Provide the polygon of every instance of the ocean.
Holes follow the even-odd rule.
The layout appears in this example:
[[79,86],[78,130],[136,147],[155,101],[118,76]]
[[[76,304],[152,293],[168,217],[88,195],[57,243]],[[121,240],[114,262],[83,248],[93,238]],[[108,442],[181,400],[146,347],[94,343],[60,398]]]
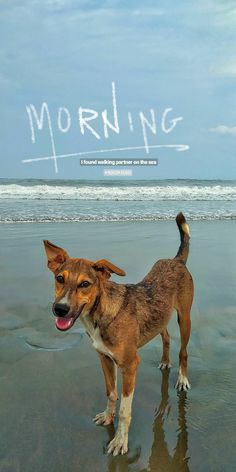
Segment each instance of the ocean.
[[116,181],[112,180],[98,181],[58,180],[30,180],[0,179],[0,223],[7,223],[68,222],[93,221],[149,221],[174,219],[178,211],[183,210],[187,218],[191,220],[220,220],[236,218],[236,181],[206,180],[184,180]]

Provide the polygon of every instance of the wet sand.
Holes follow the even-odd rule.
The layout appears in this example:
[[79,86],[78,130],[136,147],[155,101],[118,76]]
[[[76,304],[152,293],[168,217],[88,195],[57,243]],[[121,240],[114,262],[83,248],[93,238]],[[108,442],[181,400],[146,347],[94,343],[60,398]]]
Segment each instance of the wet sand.
[[194,305],[192,309],[192,332],[189,347],[189,377],[192,389],[187,393],[177,394],[174,388],[178,364],[179,334],[175,313],[170,324],[172,370],[161,374],[158,368],[161,352],[161,341],[159,337],[140,350],[141,363],[138,372],[129,440],[130,449],[127,455],[114,458],[106,454],[106,446],[114,433],[114,426],[98,427],[91,419],[104,408],[106,401],[102,374],[97,356],[79,322],[67,334],[56,331],[50,309],[53,291],[53,278],[46,267],[42,243],[44,238],[65,247],[72,256],[80,256],[92,259],[107,258],[127,271],[126,282],[138,282],[158,258],[175,256],[179,243],[175,222],[107,223],[30,224],[0,225],[0,270],[1,299],[0,370],[1,383],[0,394],[0,421],[1,427],[0,472],[129,471],[204,471],[235,471],[236,382],[235,375],[236,335],[236,225],[234,221],[191,222],[191,251],[188,266],[193,275],[196,289]]

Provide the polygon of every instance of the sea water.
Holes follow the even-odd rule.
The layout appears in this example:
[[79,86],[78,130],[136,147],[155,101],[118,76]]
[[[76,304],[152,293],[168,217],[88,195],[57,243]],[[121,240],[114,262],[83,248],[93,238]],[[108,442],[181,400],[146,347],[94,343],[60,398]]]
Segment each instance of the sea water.
[[173,180],[145,181],[114,181],[38,180],[12,180],[0,179],[0,222],[6,223],[23,222],[30,222],[35,223],[39,222],[94,221],[124,221],[167,220],[175,218],[177,212],[183,209],[187,218],[195,220],[236,219],[236,181]]

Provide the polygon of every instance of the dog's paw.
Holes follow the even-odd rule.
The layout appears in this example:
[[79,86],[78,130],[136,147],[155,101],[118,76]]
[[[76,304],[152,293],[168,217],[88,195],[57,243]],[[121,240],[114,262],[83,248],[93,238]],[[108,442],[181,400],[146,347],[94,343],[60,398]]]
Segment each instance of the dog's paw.
[[167,370],[171,368],[172,366],[170,362],[165,362],[161,361],[158,367],[160,370]]
[[178,377],[175,387],[178,391],[186,391],[191,388],[187,377],[182,374],[180,370]]
[[113,456],[116,456],[120,454],[122,455],[127,453],[128,451],[128,435],[117,432],[113,440],[109,443],[107,452],[109,453],[107,454],[113,454]]
[[96,415],[93,419],[94,422],[98,425],[104,425],[104,426],[108,425],[112,423],[114,419],[114,414],[112,414],[108,412],[105,410],[105,411]]

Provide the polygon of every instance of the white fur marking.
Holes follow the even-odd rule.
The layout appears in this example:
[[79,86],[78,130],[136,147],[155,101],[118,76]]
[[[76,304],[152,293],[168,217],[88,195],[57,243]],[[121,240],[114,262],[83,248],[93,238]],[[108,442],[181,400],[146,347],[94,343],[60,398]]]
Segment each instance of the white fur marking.
[[125,454],[128,450],[128,435],[129,427],[131,419],[131,410],[134,391],[127,397],[121,396],[121,401],[119,415],[119,421],[118,428],[115,435],[114,439],[109,443],[108,449],[108,453],[112,453],[115,456],[119,454]]
[[183,223],[181,226],[184,233],[186,233],[189,237],[190,235],[189,227],[187,223]]
[[126,418],[131,416],[131,408],[134,392],[134,390],[130,395],[126,397],[122,394],[121,397],[120,411],[119,413],[120,417],[124,417]]
[[176,383],[175,388],[180,391],[182,390],[186,391],[191,388],[187,377],[182,374],[181,366],[179,369],[177,382]]
[[99,327],[94,328],[94,326],[90,319],[89,320],[89,315],[81,315],[80,318],[83,325],[90,337],[92,344],[95,349],[101,353],[105,354],[111,358],[113,359],[113,355],[111,351],[107,348],[102,339],[100,334],[100,330]]
[[113,390],[110,394],[108,398],[107,406],[104,412],[97,414],[93,420],[97,425],[107,425],[113,422],[114,416],[115,418],[116,409],[117,391]]
[[68,297],[68,293],[66,293],[62,299],[61,298],[60,303],[69,305]]

